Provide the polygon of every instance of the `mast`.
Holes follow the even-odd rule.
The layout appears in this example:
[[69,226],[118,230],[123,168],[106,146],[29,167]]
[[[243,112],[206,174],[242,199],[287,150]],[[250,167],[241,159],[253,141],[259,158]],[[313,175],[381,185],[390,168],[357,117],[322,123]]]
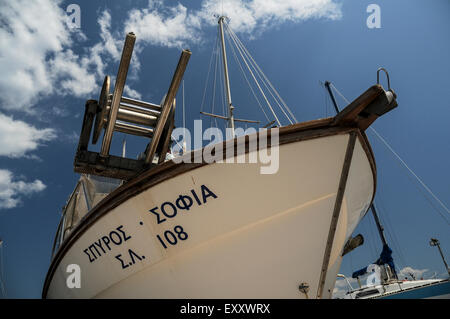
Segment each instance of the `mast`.
[[383,246],[386,245],[387,245],[387,242],[384,233],[384,229],[380,222],[376,209],[374,204],[372,203],[370,207],[376,224]]
[[232,137],[234,137],[234,120],[233,111],[234,107],[232,105],[231,94],[229,80],[227,60],[226,50],[225,45],[223,25],[225,17],[226,16],[220,16],[218,22],[220,31],[221,41],[222,52],[224,71],[225,84],[226,88],[227,99],[229,114],[228,121],[230,129],[231,127]]

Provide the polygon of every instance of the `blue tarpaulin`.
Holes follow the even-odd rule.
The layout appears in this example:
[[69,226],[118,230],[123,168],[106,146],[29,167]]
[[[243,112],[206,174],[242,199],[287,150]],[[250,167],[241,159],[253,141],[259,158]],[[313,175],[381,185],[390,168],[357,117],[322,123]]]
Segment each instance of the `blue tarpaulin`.
[[[395,275],[396,272],[395,267],[392,256],[392,251],[388,245],[383,245],[383,248],[379,258],[373,264],[380,265],[388,264],[391,268]],[[367,266],[355,272],[352,274],[352,278],[356,278],[363,275],[367,273]]]

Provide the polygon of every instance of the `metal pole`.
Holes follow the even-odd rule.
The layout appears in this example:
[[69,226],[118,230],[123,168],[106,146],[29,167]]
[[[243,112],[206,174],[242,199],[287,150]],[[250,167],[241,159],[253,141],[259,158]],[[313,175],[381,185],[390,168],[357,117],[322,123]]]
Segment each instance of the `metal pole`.
[[379,233],[383,245],[387,245],[387,242],[384,233],[384,229],[380,222],[376,209],[374,204],[372,203],[370,207]]
[[444,256],[444,255],[440,247],[440,243],[437,239],[431,238],[430,243],[431,246],[437,246],[443,261],[447,271],[450,276],[450,268],[449,268]]
[[336,113],[338,113],[340,112],[336,101],[333,93],[330,87],[331,82],[327,81],[326,80],[324,84],[327,89],[330,96],[332,100],[334,107],[336,111]]
[[126,80],[127,74],[131,59],[135,41],[137,37],[131,32],[127,34],[120,62],[118,71],[114,88],[109,119],[104,135],[100,152],[100,156],[107,157],[109,153],[112,137],[119,107],[121,100]]
[[449,274],[450,276],[450,270],[447,263],[445,259],[442,251],[440,247],[440,245],[438,242],[437,246],[443,260],[445,266],[447,270],[447,271]]
[[225,18],[226,17],[222,16],[219,19],[218,23],[219,23],[221,39],[222,53],[224,69],[224,73],[226,89],[228,106],[229,112],[229,127],[231,128],[232,132],[232,137],[234,137],[234,118],[233,111],[234,107],[232,105],[231,94],[229,80],[227,61],[226,51],[225,44],[223,27],[223,23]]

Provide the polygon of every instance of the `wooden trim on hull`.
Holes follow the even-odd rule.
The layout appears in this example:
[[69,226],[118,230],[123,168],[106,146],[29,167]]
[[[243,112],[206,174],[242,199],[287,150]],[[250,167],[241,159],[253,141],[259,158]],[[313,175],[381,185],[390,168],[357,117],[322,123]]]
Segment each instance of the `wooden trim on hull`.
[[352,131],[349,135],[349,139],[346,151],[338,189],[329,230],[328,235],[321,271],[317,295],[318,300],[322,298],[327,273],[329,266],[330,257],[334,242],[334,239],[340,215],[343,200],[346,187],[351,164],[353,159],[353,155],[356,142],[356,133]]

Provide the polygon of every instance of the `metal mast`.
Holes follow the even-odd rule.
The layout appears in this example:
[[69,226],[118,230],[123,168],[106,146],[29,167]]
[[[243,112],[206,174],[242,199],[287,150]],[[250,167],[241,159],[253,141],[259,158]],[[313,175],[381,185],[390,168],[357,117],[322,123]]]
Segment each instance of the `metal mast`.
[[231,128],[232,136],[233,138],[234,136],[234,120],[233,111],[234,107],[232,105],[231,94],[229,82],[228,68],[225,44],[223,26],[225,16],[220,16],[218,22],[220,31],[221,39],[222,55],[223,59],[224,71],[225,83],[226,89],[227,99],[229,114],[228,119],[229,127]]
[[384,229],[380,222],[377,211],[376,210],[375,205],[372,203],[370,207],[373,214],[374,219],[377,226],[378,231],[383,245],[387,245],[387,242],[384,233]]

